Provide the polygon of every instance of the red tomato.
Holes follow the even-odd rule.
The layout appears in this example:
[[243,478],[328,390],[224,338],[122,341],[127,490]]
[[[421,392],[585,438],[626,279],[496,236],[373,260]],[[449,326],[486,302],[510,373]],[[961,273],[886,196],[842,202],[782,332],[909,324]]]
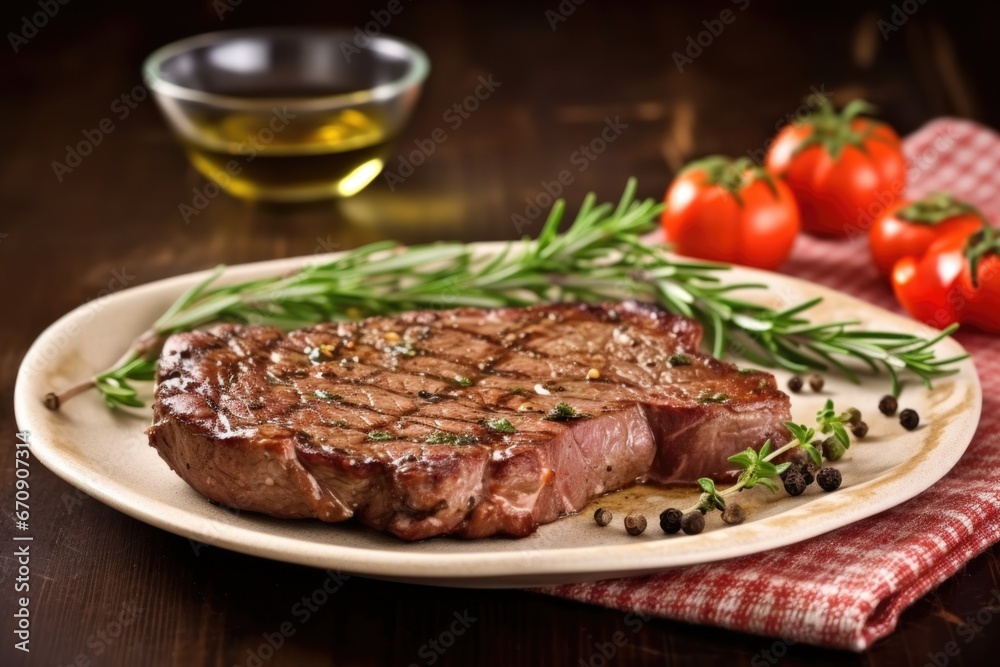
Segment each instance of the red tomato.
[[723,156],[712,156],[693,162],[683,169],[670,186],[666,194],[662,223],[668,240],[679,254],[715,261],[740,264],[772,270],[777,269],[788,256],[800,227],[798,208],[788,187],[745,159],[733,161]]
[[888,125],[857,115],[870,108],[866,103],[856,101],[848,104],[838,116],[827,101],[815,113],[806,119],[787,126],[779,132],[768,151],[765,164],[769,170],[783,177],[791,188],[799,205],[803,230],[820,236],[849,237],[866,231],[872,217],[897,201],[905,186],[906,168],[899,137]]
[[932,243],[922,258],[908,257],[901,259],[894,267],[892,277],[894,291],[901,304],[917,319],[937,328],[943,328],[955,322],[970,325],[991,333],[1000,333],[1000,233],[988,225],[970,237],[958,232],[942,237]]
[[921,258],[933,242],[942,237],[956,234],[967,238],[982,228],[985,223],[983,216],[976,208],[967,203],[957,200],[946,194],[934,194],[915,202],[900,202],[886,211],[875,223],[869,233],[870,249],[877,268],[885,275],[889,275],[897,261],[905,257]]

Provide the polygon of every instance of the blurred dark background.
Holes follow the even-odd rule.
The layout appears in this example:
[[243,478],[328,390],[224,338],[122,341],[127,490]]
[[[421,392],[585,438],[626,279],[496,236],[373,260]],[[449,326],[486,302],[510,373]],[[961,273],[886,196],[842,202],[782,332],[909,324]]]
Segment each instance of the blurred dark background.
[[[34,228],[56,217],[78,216],[81,241],[110,229],[145,262],[175,244],[197,237],[208,241],[201,264],[213,264],[221,243],[264,243],[249,250],[259,257],[314,251],[316,235],[343,247],[386,235],[408,242],[431,238],[494,239],[518,235],[510,221],[565,167],[576,176],[564,193],[571,205],[590,189],[613,199],[629,175],[638,176],[642,195],[660,196],[673,172],[691,157],[711,153],[759,155],[774,132],[812,91],[833,92],[835,102],[861,96],[878,105],[881,115],[905,135],[936,115],[958,115],[1000,126],[995,74],[997,5],[931,0],[894,3],[706,2],[628,4],[587,0],[556,21],[560,2],[510,3],[496,8],[471,3],[407,1],[384,31],[415,41],[429,53],[433,67],[419,107],[397,144],[401,153],[442,123],[442,113],[473,90],[480,75],[492,74],[502,85],[391,198],[383,178],[350,202],[292,207],[254,207],[223,196],[188,225],[177,210],[201,181],[187,164],[149,97],[121,121],[109,109],[116,99],[141,84],[140,66],[147,53],[166,42],[201,32],[271,24],[364,26],[387,2],[321,3],[268,3],[234,0],[155,2],[69,2],[14,53],[10,33],[24,33],[23,17],[38,12],[38,1],[13,0],[4,4],[3,122],[0,132],[4,155],[0,187],[10,227]],[[51,164],[104,117],[111,117],[117,128],[78,168],[57,182]],[[569,165],[573,151],[599,134],[605,118],[619,116],[628,129],[582,172]],[[726,7],[737,16],[681,73],[673,58]],[[177,271],[172,261],[147,266],[163,275]],[[275,236],[283,238],[288,248],[270,245]]]
[[[529,208],[564,169],[574,178],[563,191],[572,209],[588,190],[615,199],[630,174],[639,178],[640,195],[660,197],[673,173],[690,158],[712,153],[755,156],[811,92],[831,93],[837,103],[863,96],[904,135],[939,115],[958,115],[999,127],[997,4],[948,2],[671,2],[642,4],[562,0],[495,4],[407,0],[384,32],[413,40],[428,52],[433,66],[420,105],[398,142],[400,153],[441,125],[443,113],[475,88],[478,77],[492,74],[501,87],[394,193],[382,178],[351,200],[294,206],[256,205],[221,195],[187,223],[179,210],[205,182],[191,169],[148,96],[120,120],[111,105],[141,84],[140,62],[156,47],[186,35],[258,25],[366,25],[387,0],[341,3],[180,0],[168,2],[40,0],[58,11],[32,32],[23,21],[41,11],[38,0],[6,0],[0,14],[5,43],[0,48],[0,284],[7,311],[0,321],[0,435],[11,446],[16,432],[9,400],[18,363],[31,341],[58,316],[92,298],[120,271],[132,285],[215,265],[343,249],[388,236],[404,241],[510,239],[537,231],[542,219]],[[68,664],[82,651],[98,665],[247,664],[247,651],[284,620],[293,601],[323,583],[323,572],[210,549],[196,557],[187,541],[130,519],[78,493],[37,465],[32,474],[37,532],[34,665]],[[418,648],[464,609],[483,620],[440,661],[449,664],[578,664],[623,626],[623,614],[514,591],[447,591],[353,579],[268,665],[418,663]],[[899,631],[862,657],[796,646],[782,664],[921,664],[953,634],[956,620],[980,609],[1000,575],[995,547],[905,614]],[[746,664],[775,640],[654,620],[616,658],[622,664]],[[51,164],[107,117],[116,127],[72,172],[57,180]],[[147,609],[124,637],[95,656],[87,643],[95,629],[106,627],[128,601]],[[736,18],[679,72],[674,57],[727,8]],[[582,171],[572,154],[599,134],[609,117],[628,126]],[[948,664],[985,665],[992,641],[984,637]],[[12,446],[0,447],[5,479],[13,479]],[[0,665],[21,660],[5,641]],[[531,224],[517,228],[513,215],[526,216]]]

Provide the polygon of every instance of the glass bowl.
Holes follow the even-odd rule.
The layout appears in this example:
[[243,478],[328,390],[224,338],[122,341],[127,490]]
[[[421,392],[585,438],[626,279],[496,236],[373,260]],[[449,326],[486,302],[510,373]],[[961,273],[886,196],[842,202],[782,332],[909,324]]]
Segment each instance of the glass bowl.
[[273,28],[208,33],[171,43],[152,53],[144,64],[144,80],[195,168],[222,189],[238,197],[267,200],[296,201],[354,195],[380,174],[394,138],[407,122],[430,67],[424,51],[404,40],[383,36],[357,41],[355,33],[345,30]]

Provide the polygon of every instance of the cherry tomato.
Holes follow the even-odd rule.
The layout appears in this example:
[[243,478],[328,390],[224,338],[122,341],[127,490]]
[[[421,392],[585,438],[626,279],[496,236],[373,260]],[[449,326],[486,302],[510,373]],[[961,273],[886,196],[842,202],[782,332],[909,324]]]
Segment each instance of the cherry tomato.
[[784,178],[792,190],[799,205],[803,229],[816,235],[834,237],[850,237],[867,230],[872,217],[897,201],[905,187],[906,167],[898,135],[886,124],[857,115],[871,109],[865,102],[857,101],[848,104],[838,116],[828,102],[824,100],[818,111],[801,121],[788,125],[780,131],[769,148],[765,163],[768,169]]
[[896,262],[905,257],[922,257],[933,242],[942,237],[956,234],[967,238],[984,226],[984,218],[974,207],[947,194],[934,194],[915,202],[899,202],[876,220],[869,233],[870,247],[874,262],[883,275],[890,275]]
[[723,156],[711,156],[691,163],[681,171],[666,193],[662,223],[668,240],[679,254],[715,261],[739,264],[772,270],[777,269],[788,256],[800,228],[799,215],[793,195],[786,185],[745,159],[733,160]]
[[893,289],[899,301],[913,317],[937,328],[943,328],[953,323],[967,324],[992,333],[1000,333],[1000,231],[987,225],[971,236],[964,235],[959,231],[942,237],[932,243],[922,258],[906,257],[897,262],[892,273]]

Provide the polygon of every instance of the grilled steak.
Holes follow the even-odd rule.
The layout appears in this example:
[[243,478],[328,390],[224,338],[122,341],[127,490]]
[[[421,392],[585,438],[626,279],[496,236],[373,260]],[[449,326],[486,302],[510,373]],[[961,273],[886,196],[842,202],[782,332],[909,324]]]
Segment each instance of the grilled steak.
[[171,336],[161,355],[150,443],[176,472],[200,493],[221,503],[278,517],[315,517],[331,523],[352,518],[410,541],[449,533],[471,538],[497,534],[524,536],[561,515],[579,510],[596,496],[646,480],[661,482],[688,481],[729,470],[728,455],[771,438],[783,444],[790,403],[768,372],[747,372],[697,351],[702,332],[698,324],[642,303],[599,305],[558,304],[518,309],[422,311],[349,323],[325,323],[286,334],[276,328],[228,325]]

